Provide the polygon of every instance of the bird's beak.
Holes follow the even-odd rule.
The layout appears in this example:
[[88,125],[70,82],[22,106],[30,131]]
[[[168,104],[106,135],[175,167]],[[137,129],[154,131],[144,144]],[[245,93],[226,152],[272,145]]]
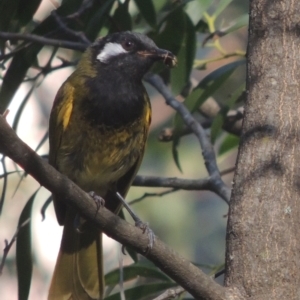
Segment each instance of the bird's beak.
[[175,55],[169,51],[167,50],[157,48],[158,49],[139,51],[138,54],[145,57],[151,57],[157,60],[160,60],[169,67],[171,68],[177,65],[177,59]]

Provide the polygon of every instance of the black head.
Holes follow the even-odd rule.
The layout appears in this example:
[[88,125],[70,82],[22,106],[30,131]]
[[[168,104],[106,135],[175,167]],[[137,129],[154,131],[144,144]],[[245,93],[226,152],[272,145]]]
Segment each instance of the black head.
[[147,72],[154,62],[158,61],[162,61],[170,67],[175,66],[177,61],[175,56],[169,51],[158,48],[152,40],[143,34],[126,31],[126,32],[113,33],[96,41],[91,47],[92,53],[92,64],[95,64],[97,69],[101,70],[108,69],[117,72],[125,73],[127,75],[131,77],[141,77]]

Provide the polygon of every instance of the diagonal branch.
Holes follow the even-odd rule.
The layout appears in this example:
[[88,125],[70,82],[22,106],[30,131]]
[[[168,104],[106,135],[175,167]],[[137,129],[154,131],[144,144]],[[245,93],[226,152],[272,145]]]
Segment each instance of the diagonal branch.
[[74,50],[83,51],[89,46],[89,44],[74,42],[63,40],[48,38],[33,34],[24,34],[16,33],[4,32],[0,32],[0,39],[5,40],[17,41],[21,40],[29,42],[33,42],[45,45],[59,47],[70,49]]
[[164,83],[161,77],[155,74],[148,73],[144,78],[144,79],[159,91],[165,99],[167,104],[169,105],[180,114],[183,120],[187,126],[191,129],[198,139],[201,146],[202,152],[203,157],[205,162],[206,168],[209,174],[212,179],[212,183],[214,186],[214,191],[224,200],[229,204],[230,196],[230,190],[223,181],[220,174],[216,161],[216,159],[213,147],[206,134],[202,126],[198,123],[185,106],[185,105],[176,100],[170,91]]
[[[122,244],[131,247],[139,253],[144,254],[148,244],[148,238],[141,230],[123,220],[105,208],[103,208],[95,215],[97,208],[95,202],[91,200],[90,196],[81,189],[65,176],[61,174],[41,158],[29,147],[18,138],[16,134],[10,127],[2,116],[0,116],[0,153],[9,157],[19,165],[43,186],[52,192],[60,194],[62,199],[68,204],[76,207],[82,214],[86,218],[90,220],[104,232],[108,235]],[[216,300],[221,300],[226,299],[227,289],[219,285],[195,266],[179,255],[158,239],[156,241],[151,251],[147,254],[147,258],[163,270],[163,271],[197,299]]]

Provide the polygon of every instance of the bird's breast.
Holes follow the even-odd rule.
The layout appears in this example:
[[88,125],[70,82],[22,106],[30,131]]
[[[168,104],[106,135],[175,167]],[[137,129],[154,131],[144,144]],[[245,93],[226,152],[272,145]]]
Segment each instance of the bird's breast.
[[76,121],[76,118],[72,118],[69,125],[64,134],[64,138],[58,154],[59,170],[66,175],[87,192],[94,191],[101,196],[104,196],[110,187],[120,178],[125,175],[128,171],[143,154],[149,126],[147,119],[149,114],[145,112],[141,117],[131,124],[116,129],[112,128],[102,127],[101,130],[92,126],[77,126],[71,123]]

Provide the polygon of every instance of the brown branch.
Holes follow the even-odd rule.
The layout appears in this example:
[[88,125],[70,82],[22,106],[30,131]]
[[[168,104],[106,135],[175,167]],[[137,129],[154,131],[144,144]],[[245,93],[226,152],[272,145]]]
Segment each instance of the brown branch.
[[187,190],[209,190],[214,191],[213,183],[213,179],[209,177],[207,178],[195,180],[191,179],[185,179],[173,177],[167,177],[145,176],[137,176],[134,180],[133,184],[134,186],[149,187],[160,187],[180,189]]
[[[243,108],[240,108],[236,110],[230,110],[227,115],[222,126],[223,130],[227,131],[227,132],[235,135],[240,136],[242,127],[243,115]],[[207,118],[205,121],[201,122],[201,126],[206,129],[206,128],[210,128],[213,122],[213,119],[217,116],[221,109],[220,105],[212,98],[210,97],[198,108],[199,112]],[[173,140],[174,128],[164,128],[160,133],[158,139],[163,142],[168,142]],[[181,133],[181,137],[186,135],[194,132],[188,127],[184,127]]]
[[46,38],[38,35],[32,34],[24,34],[5,32],[0,32],[0,39],[6,40],[17,41],[22,40],[24,41],[37,43],[50,46],[60,47],[74,50],[83,51],[89,46],[89,44],[73,42],[68,42],[70,41],[56,39]]
[[59,26],[61,30],[71,37],[74,37],[80,41],[84,44],[88,45],[91,43],[88,39],[83,32],[81,32],[75,31],[69,28],[64,24],[63,19],[61,16],[60,17],[54,9],[51,13],[51,14],[56,22]]
[[164,300],[173,299],[177,297],[186,291],[181,287],[176,287],[178,288],[170,289],[169,289],[164,292],[160,295],[154,299],[152,300]]
[[[144,254],[148,244],[148,238],[141,230],[123,220],[105,208],[103,208],[95,215],[97,208],[95,203],[88,194],[83,191],[65,176],[61,174],[41,158],[29,147],[18,138],[16,134],[10,127],[2,116],[0,116],[0,153],[9,157],[19,165],[43,186],[53,193],[59,193],[61,197],[66,203],[75,207],[82,213],[82,216],[90,220],[104,232],[109,236],[126,246],[130,246],[139,253]],[[171,249],[157,238],[153,247],[147,254],[147,258],[151,261],[192,295],[197,299],[216,300],[222,300],[226,299],[226,289],[215,282],[195,266]]]
[[152,197],[162,197],[171,193],[173,193],[179,190],[177,189],[169,189],[169,190],[158,193],[143,193],[145,194],[140,197],[132,200],[127,204],[131,205],[135,204],[145,199],[145,198]]
[[216,159],[213,147],[202,126],[195,119],[183,103],[179,102],[172,94],[163,81],[161,77],[155,74],[147,73],[144,79],[154,87],[162,94],[165,99],[167,104],[169,105],[180,114],[187,127],[191,128],[191,129],[197,138],[200,144],[202,150],[202,154],[204,159],[206,168],[211,178],[212,182],[214,186],[214,191],[224,200],[229,204],[230,196],[230,189],[226,185],[221,178],[219,170],[216,161]]

